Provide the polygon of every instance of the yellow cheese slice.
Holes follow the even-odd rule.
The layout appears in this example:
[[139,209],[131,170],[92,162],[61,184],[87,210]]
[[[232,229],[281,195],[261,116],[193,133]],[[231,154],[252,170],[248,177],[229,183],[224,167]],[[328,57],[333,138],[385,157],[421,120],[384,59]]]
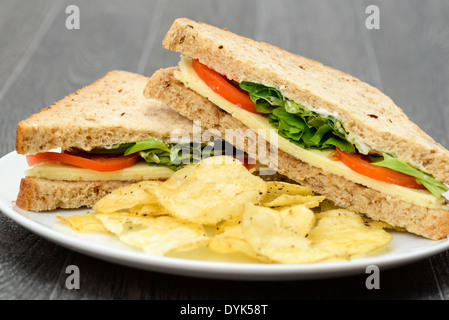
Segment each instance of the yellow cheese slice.
[[122,181],[145,180],[166,179],[172,175],[175,172],[169,168],[165,167],[150,166],[145,161],[140,161],[133,166],[121,170],[110,172],[100,172],[88,169],[81,168],[69,165],[57,163],[50,163],[50,162],[37,165],[25,171],[26,176],[55,180],[78,181],[99,181],[118,180]]
[[251,113],[231,103],[210,89],[197,75],[192,66],[192,59],[183,56],[179,64],[180,72],[175,72],[175,77],[185,85],[208,99],[219,107],[227,112],[240,121],[245,125],[259,133],[262,130],[267,130],[265,136],[268,142],[272,145],[302,161],[329,172],[343,177],[353,182],[360,184],[410,203],[431,208],[443,208],[448,209],[448,207],[426,190],[418,190],[378,181],[362,175],[350,169],[340,161],[333,161],[327,156],[332,152],[328,150],[321,151],[304,149],[290,142],[286,139],[276,134],[274,138],[272,133],[273,127],[268,121],[267,117],[260,115]]

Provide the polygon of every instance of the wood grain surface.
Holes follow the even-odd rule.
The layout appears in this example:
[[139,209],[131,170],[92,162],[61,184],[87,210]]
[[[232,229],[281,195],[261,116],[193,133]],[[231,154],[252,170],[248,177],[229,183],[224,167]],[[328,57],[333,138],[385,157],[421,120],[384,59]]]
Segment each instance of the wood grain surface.
[[[449,146],[449,2],[444,0],[423,1],[413,0],[372,1],[342,0],[299,1],[295,0],[230,0],[226,1],[204,0],[135,0],[131,1],[109,0],[83,1],[32,0],[1,0],[0,6],[0,157],[14,150],[16,125],[19,121],[81,87],[89,84],[114,68],[150,75],[159,68],[177,65],[180,54],[165,51],[160,43],[174,19],[184,17],[209,23],[255,39],[273,44],[347,72],[383,90],[421,127],[444,146]],[[168,299],[172,300],[187,299],[389,299],[436,300],[449,298],[448,251],[406,266],[381,271],[381,289],[368,290],[365,285],[366,275],[304,281],[236,281],[204,279],[144,271],[99,260],[61,247],[31,233],[0,213],[0,299],[24,300],[103,299]],[[81,271],[81,290],[68,290],[65,285],[67,265],[77,265]],[[80,30],[66,29],[66,6],[75,4],[80,8]],[[370,30],[366,28],[366,6],[376,4],[380,10],[380,29]]]

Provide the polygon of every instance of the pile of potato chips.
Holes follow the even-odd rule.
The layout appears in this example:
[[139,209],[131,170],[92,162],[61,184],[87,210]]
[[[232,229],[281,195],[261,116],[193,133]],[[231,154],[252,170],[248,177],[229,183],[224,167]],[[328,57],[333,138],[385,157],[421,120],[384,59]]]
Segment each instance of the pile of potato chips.
[[228,156],[218,156],[205,159],[198,163],[175,172],[168,180],[139,182],[116,190],[99,201],[94,207],[94,212],[69,216],[56,216],[63,221],[80,232],[101,232],[115,235],[122,242],[152,255],[162,255],[205,247],[217,253],[241,253],[264,263],[310,263],[333,259],[348,259],[354,255],[369,253],[388,244],[393,237],[384,230],[390,227],[386,224],[370,220],[351,211],[337,207],[321,196],[314,195],[311,189],[297,184],[277,181],[266,181],[250,173],[240,161]]

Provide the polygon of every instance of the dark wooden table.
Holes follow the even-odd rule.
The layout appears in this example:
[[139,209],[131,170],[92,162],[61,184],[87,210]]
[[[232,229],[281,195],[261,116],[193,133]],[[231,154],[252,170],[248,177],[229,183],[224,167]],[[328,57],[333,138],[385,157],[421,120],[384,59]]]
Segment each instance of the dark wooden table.
[[[273,44],[345,71],[383,90],[422,128],[443,145],[449,148],[449,2],[445,0],[421,1],[416,0],[364,1],[235,0],[220,1],[192,0],[136,0],[132,1],[106,0],[85,1],[23,0],[0,0],[0,157],[14,150],[16,123],[22,119],[83,86],[89,84],[113,68],[150,75],[159,68],[176,65],[180,55],[162,49],[162,38],[175,18],[187,17],[229,29],[243,35]],[[291,281],[239,281],[204,279],[145,271],[110,263],[72,251],[38,237],[0,213],[0,299],[201,299],[445,299],[449,297],[449,251],[409,265],[380,271],[380,289],[368,290],[365,285],[366,275],[339,277],[321,280]],[[80,290],[67,290],[65,268],[69,265],[77,265],[81,272]],[[80,29],[68,29],[66,7],[76,5],[80,10]],[[365,10],[373,4],[379,7],[379,29],[369,29],[371,12]]]

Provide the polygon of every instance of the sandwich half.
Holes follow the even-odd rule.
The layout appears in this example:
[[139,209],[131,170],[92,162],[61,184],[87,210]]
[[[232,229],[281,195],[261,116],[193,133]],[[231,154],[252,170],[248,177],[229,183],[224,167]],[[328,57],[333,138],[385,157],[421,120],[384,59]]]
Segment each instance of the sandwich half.
[[86,86],[17,124],[16,147],[17,153],[25,155],[30,166],[22,179],[16,205],[23,209],[33,211],[45,211],[61,208],[72,209],[84,207],[90,208],[102,197],[118,187],[138,181],[147,180],[165,180],[181,167],[202,156],[207,156],[206,149],[208,143],[196,142],[202,140],[194,138],[200,129],[189,120],[157,100],[147,99],[142,95],[149,78],[145,76],[124,71],[112,71],[90,85]]
[[[281,174],[301,184],[309,186],[337,204],[421,236],[432,239],[441,239],[449,235],[449,208],[446,200],[449,181],[449,151],[425,133],[388,97],[372,86],[343,72],[268,44],[255,41],[207,24],[182,18],[175,21],[163,40],[164,47],[182,54],[179,66],[157,71],[151,78],[143,94],[149,99],[158,99],[181,114],[205,127],[219,131],[223,139],[242,145],[249,156],[259,160],[260,149],[250,147],[251,139],[245,136],[246,132],[276,131],[276,135],[264,134],[269,148],[277,148],[276,163],[269,163]],[[228,140],[226,130],[239,130],[244,141]]]

